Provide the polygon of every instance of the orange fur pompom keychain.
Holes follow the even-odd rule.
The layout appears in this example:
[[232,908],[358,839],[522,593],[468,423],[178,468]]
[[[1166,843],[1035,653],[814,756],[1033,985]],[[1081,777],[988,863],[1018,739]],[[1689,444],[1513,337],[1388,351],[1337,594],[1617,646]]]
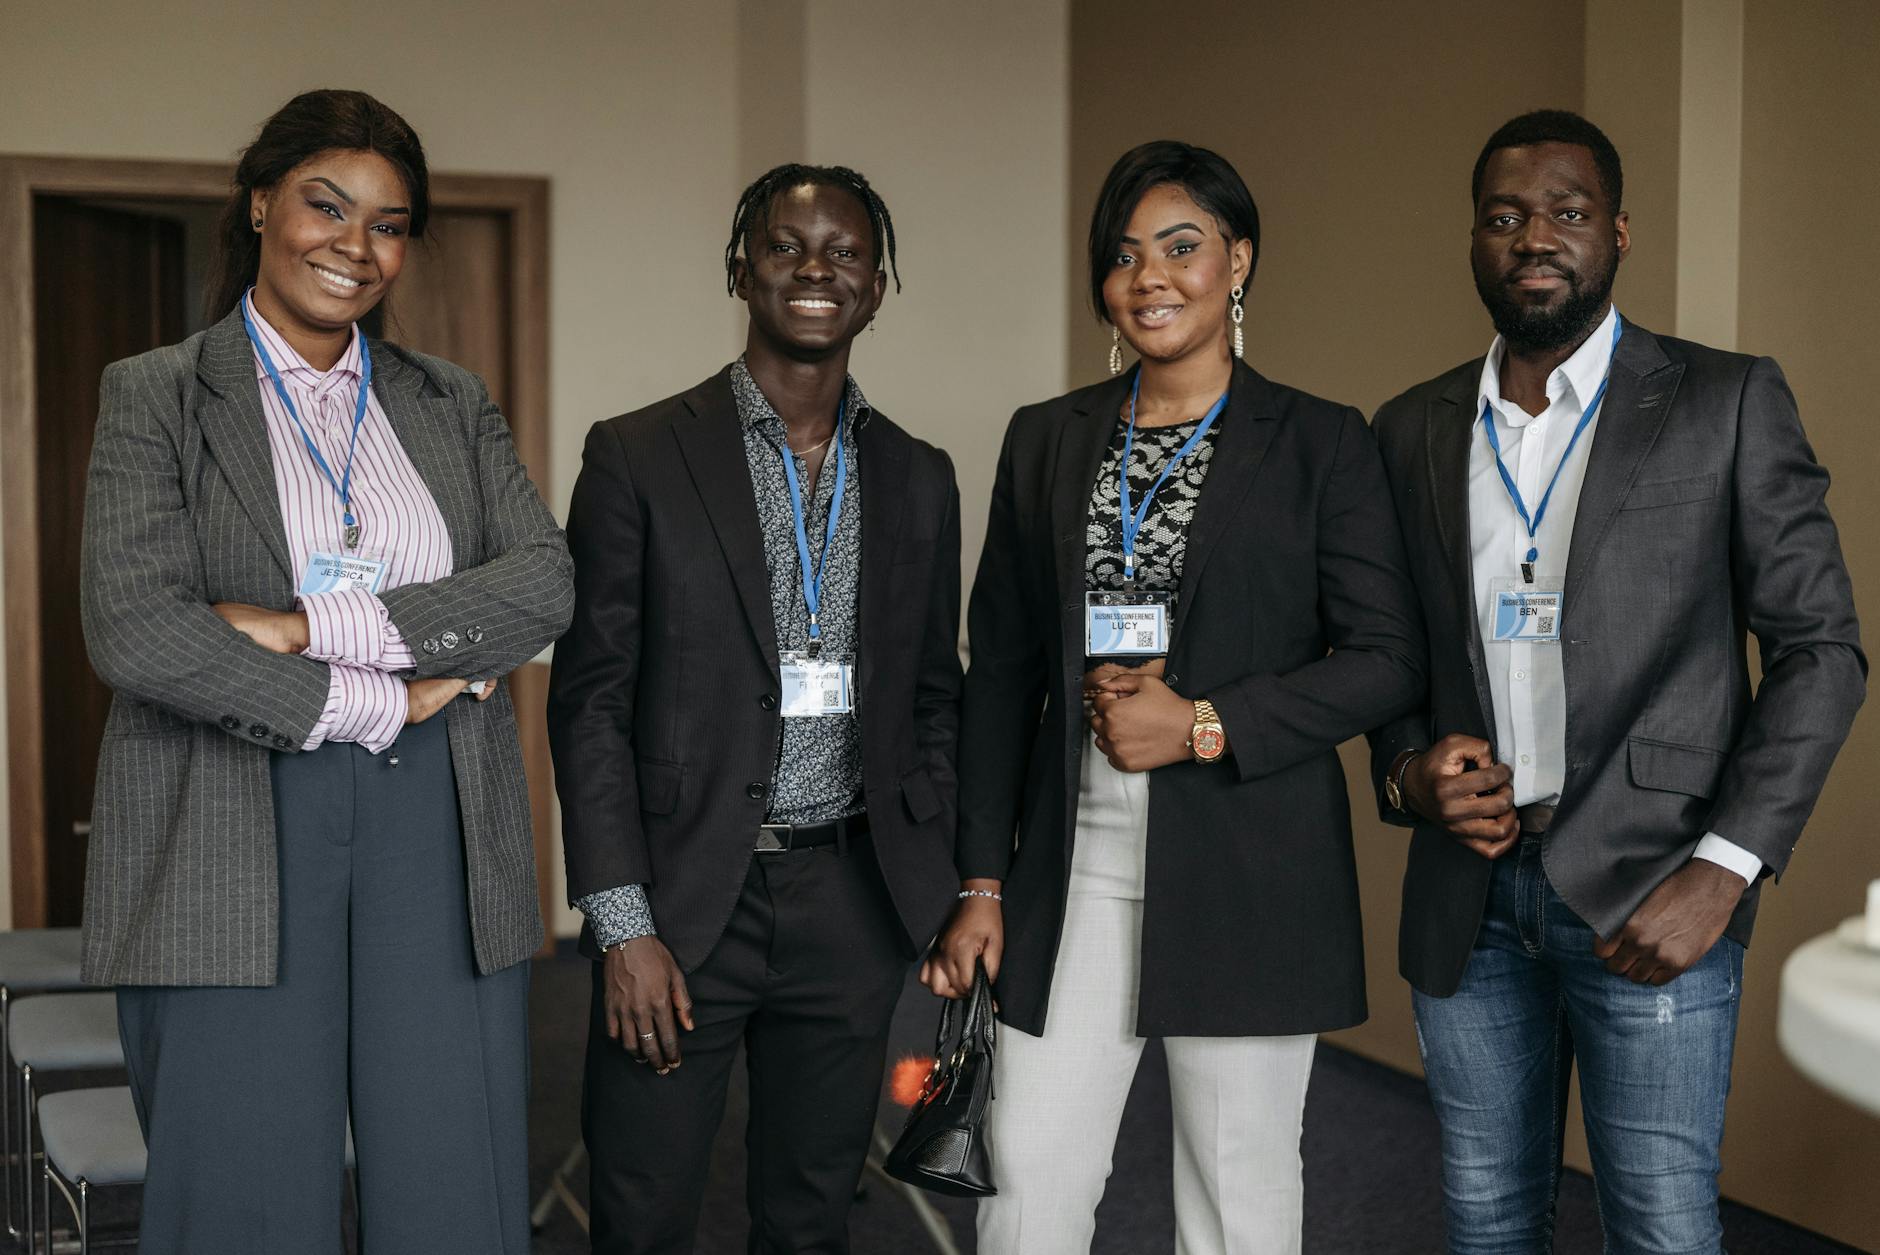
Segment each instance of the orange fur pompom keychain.
[[889,1095],[896,1104],[908,1108],[914,1107],[919,1101],[926,1082],[935,1064],[935,1060],[930,1056],[907,1056],[898,1060],[892,1067],[889,1084]]

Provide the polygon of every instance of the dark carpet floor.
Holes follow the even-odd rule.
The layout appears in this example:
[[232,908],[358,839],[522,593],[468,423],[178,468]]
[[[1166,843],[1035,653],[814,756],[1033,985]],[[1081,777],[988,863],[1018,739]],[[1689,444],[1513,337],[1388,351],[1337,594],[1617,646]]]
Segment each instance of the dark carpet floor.
[[[1305,1251],[1310,1255],[1421,1255],[1443,1251],[1437,1127],[1421,1081],[1333,1048],[1319,1048],[1305,1114]],[[1157,1043],[1146,1049],[1123,1119],[1112,1177],[1100,1208],[1093,1255],[1160,1255],[1173,1249],[1171,1142],[1164,1057]],[[569,951],[535,964],[531,1003],[534,1066],[530,1142],[532,1197],[538,1197],[578,1143],[580,1081],[588,1005],[589,964]],[[700,1229],[698,1255],[737,1255],[745,1249],[742,1144],[746,1097],[741,1068],[735,1070],[725,1123],[718,1136]],[[936,1250],[898,1190],[871,1174],[854,1209],[851,1225],[855,1255],[919,1255]],[[1726,1242],[1731,1255],[1847,1255],[1855,1250],[1728,1201],[1722,1206]],[[1555,1255],[1598,1255],[1601,1241],[1591,1180],[1569,1171],[1560,1187]],[[895,1055],[930,1053],[936,1013],[931,997],[910,979],[896,1015]],[[536,1236],[533,1255],[588,1255],[586,1237],[566,1206],[556,1203]],[[929,1195],[962,1255],[975,1249],[971,1202]],[[137,1189],[102,1191],[92,1214],[107,1229],[134,1224]],[[47,1089],[121,1082],[121,1075],[57,1078]],[[577,1203],[586,1202],[585,1163],[569,1179]],[[898,1130],[898,1109],[886,1107],[879,1127]]]

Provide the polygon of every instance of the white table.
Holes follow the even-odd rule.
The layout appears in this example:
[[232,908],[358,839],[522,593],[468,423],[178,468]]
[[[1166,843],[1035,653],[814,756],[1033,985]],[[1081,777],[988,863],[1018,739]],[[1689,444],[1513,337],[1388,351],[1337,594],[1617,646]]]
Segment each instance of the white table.
[[1880,1114],[1880,952],[1860,945],[1864,922],[1856,916],[1835,932],[1819,936],[1797,949],[1784,964],[1780,984],[1778,1035],[1782,1050],[1802,1073],[1835,1094],[1868,1111]]

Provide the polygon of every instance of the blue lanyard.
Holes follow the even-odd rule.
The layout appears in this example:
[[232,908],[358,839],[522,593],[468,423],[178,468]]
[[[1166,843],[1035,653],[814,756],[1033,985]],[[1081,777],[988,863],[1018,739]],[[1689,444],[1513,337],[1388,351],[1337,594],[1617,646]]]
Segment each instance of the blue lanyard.
[[[1534,565],[1538,559],[1538,550],[1534,542],[1558,481],[1580,438],[1597,412],[1610,381],[1611,363],[1610,353],[1607,372],[1583,411],[1555,470],[1550,478],[1538,507],[1531,517],[1516,482],[1503,461],[1500,442],[1496,433],[1490,401],[1485,398],[1482,419],[1501,480],[1527,531],[1530,542],[1522,567],[1523,578],[1529,583],[1533,582]],[[1616,315],[1611,350],[1616,351],[1623,328],[1623,320]]]
[[1227,403],[1228,393],[1224,392],[1202,419],[1196,429],[1181,447],[1164,465],[1159,475],[1138,507],[1132,508],[1128,471],[1133,444],[1140,379],[1139,370],[1132,386],[1130,405],[1130,420],[1119,470],[1122,543],[1125,581],[1133,581],[1135,568],[1135,542],[1156,494],[1176,468],[1202,440]]
[[347,548],[355,548],[358,542],[358,528],[350,503],[350,485],[359,432],[367,409],[372,373],[371,360],[366,342],[360,336],[361,375],[343,479],[336,477],[302,421],[279,372],[256,328],[249,311],[249,300],[246,295],[241,304],[245,327],[277,394],[316,465],[340,499],[346,532],[345,539]]
[[839,407],[834,436],[836,462],[835,477],[821,560],[812,571],[803,499],[792,452],[789,447],[786,426],[784,446],[781,452],[793,510],[795,535],[805,603],[808,613],[809,651],[813,657],[820,649],[819,606],[829,553],[837,530],[846,488],[847,465],[844,431],[846,408],[846,395]]

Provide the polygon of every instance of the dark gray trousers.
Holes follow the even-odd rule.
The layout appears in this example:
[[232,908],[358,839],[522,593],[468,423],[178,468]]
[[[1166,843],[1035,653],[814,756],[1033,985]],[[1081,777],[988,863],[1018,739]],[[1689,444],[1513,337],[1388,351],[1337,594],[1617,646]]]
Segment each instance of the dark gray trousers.
[[443,716],[401,734],[396,766],[351,744],[329,744],[309,753],[275,755],[272,774],[280,851],[281,955],[277,984],[266,988],[124,986],[118,990],[119,1019],[134,1093],[150,1151],[139,1249],[142,1255],[330,1255],[339,1248],[348,1108],[357,1152],[361,1250],[366,1255],[526,1255],[529,1245],[527,1181],[528,963],[478,977],[472,954],[458,796]]

